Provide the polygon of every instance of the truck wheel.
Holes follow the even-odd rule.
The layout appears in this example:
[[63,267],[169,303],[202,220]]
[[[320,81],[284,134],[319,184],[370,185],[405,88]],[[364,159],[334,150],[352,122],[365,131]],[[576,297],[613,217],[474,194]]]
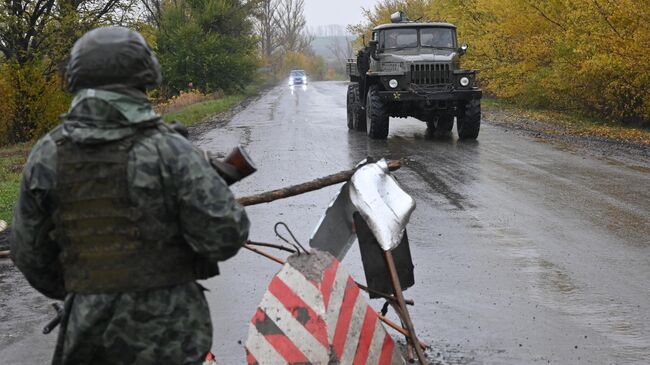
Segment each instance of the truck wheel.
[[354,105],[355,105],[353,118],[353,128],[358,131],[366,131],[366,117],[365,110],[362,105],[361,100],[360,92],[360,88],[359,84],[356,84],[354,90]]
[[457,123],[457,131],[459,139],[463,140],[466,139],[476,139],[478,136],[480,128],[481,114],[481,110],[480,99],[472,99],[467,102],[461,110],[461,114],[458,118]]
[[366,101],[366,127],[368,136],[373,139],[386,139],[388,134],[389,126],[389,117],[386,111],[386,107],[379,97],[378,90],[376,85],[372,85],[369,89]]
[[349,129],[353,129],[354,127],[355,108],[356,106],[354,97],[355,87],[358,93],[358,84],[349,84],[347,91],[347,125]]

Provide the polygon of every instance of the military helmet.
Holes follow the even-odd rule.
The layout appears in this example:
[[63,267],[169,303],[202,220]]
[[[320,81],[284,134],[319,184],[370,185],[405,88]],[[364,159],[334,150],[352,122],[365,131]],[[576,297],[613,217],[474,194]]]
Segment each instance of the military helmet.
[[103,27],[89,31],[76,41],[71,51],[66,73],[67,79],[67,87],[70,92],[75,92],[81,89],[112,85],[118,85],[140,89],[145,89],[158,86],[162,80],[160,66],[157,59],[141,34],[135,31],[122,27]]

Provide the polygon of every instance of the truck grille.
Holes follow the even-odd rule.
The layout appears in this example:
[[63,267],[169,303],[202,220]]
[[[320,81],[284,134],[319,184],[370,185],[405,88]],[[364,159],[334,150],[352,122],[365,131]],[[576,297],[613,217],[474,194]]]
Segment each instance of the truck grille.
[[413,64],[411,67],[411,83],[424,85],[447,84],[451,84],[451,73],[449,64]]

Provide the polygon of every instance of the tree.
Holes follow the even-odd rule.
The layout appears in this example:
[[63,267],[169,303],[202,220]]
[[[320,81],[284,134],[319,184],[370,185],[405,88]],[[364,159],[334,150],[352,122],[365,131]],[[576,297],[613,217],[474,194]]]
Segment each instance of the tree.
[[1,0],[0,4],[0,50],[7,61],[15,62],[21,65],[34,60],[46,54],[56,63],[62,52],[60,48],[65,48],[66,53],[79,35],[97,25],[108,23],[114,24],[125,18],[133,5],[133,1],[115,0]]
[[261,53],[266,59],[270,59],[273,53],[279,47],[278,16],[278,10],[280,3],[276,0],[261,0],[256,10],[255,8],[254,16],[256,20],[255,25],[256,32],[259,37],[259,42]]
[[100,24],[124,24],[132,12],[133,0],[0,0],[0,85],[0,99],[2,114],[0,118],[0,144],[22,142],[38,137],[58,122],[58,115],[65,110],[69,100],[68,96],[62,89],[61,77],[69,51],[74,41],[86,31]]
[[239,0],[168,0],[163,3],[160,27],[157,37],[157,51],[163,72],[165,85],[174,94],[186,88],[190,82],[201,91],[212,92],[221,89],[227,91],[241,89],[253,79],[257,67],[256,40],[253,33],[253,25],[248,15],[253,9],[254,3],[245,3]]
[[367,35],[374,26],[389,21],[389,13],[404,9],[413,20],[421,16],[427,19],[457,24],[460,41],[470,43],[471,51],[461,59],[466,67],[480,69],[479,78],[483,89],[499,97],[530,106],[577,111],[635,125],[650,125],[650,93],[646,92],[650,79],[650,59],[646,56],[650,43],[650,8],[647,0],[558,0],[546,1],[524,0],[382,0],[372,9],[365,10],[366,22],[351,28],[358,36]]
[[306,32],[306,20],[304,14],[304,0],[280,0],[278,15],[278,24],[280,35],[280,41],[285,52],[301,52],[308,51],[313,38]]

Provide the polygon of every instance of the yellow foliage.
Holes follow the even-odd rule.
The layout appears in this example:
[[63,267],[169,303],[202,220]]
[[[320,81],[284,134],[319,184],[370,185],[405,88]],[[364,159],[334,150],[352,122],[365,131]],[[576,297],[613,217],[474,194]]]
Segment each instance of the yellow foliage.
[[67,110],[70,100],[70,96],[62,90],[61,79],[55,74],[48,77],[44,74],[43,66],[36,61],[22,66],[7,64],[0,65],[0,121],[0,145],[10,144],[32,140],[38,138],[60,123],[59,116]]
[[650,125],[650,92],[646,91],[650,80],[650,58],[646,55],[650,46],[650,7],[647,0],[554,0],[542,1],[520,0],[383,0],[366,14],[367,23],[352,28],[359,34],[366,34],[374,26],[389,21],[389,13],[404,9],[412,19],[424,16],[425,20],[451,22],[458,26],[459,40],[470,44],[471,48],[463,60],[464,67],[479,69],[482,88],[491,94],[523,104],[555,109],[571,109],[600,115],[619,122]]
[[311,79],[320,80],[325,78],[327,70],[324,60],[322,58],[305,54],[300,52],[287,52],[282,63],[279,76],[282,78],[288,76],[289,71],[295,69],[301,69],[305,70]]
[[164,102],[158,103],[155,107],[156,112],[162,114],[166,114],[187,106],[208,100],[218,99],[224,96],[223,92],[221,91],[209,94],[204,94],[194,88],[188,91],[181,91],[178,96],[174,96]]

